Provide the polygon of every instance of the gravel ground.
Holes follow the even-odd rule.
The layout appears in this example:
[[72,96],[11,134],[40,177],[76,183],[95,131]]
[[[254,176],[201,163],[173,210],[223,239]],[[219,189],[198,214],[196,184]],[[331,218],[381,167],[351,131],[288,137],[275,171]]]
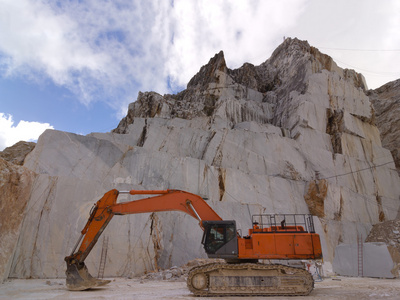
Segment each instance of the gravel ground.
[[[185,281],[153,280],[144,280],[140,278],[126,279],[128,278],[115,278],[105,287],[79,292],[68,291],[65,286],[65,280],[61,279],[40,279],[20,280],[22,279],[9,280],[0,285],[0,299],[35,299],[39,300],[50,299],[141,299],[145,300],[160,299],[172,299],[176,300],[183,299],[245,299],[240,297],[234,297],[200,298],[192,296],[187,289]],[[400,299],[400,279],[379,279],[365,278],[336,277],[332,278],[327,278],[320,282],[315,282],[315,288],[309,296],[305,297],[268,297],[268,299],[286,299],[290,300],[301,299]],[[262,297],[253,297],[250,299],[266,299]]]

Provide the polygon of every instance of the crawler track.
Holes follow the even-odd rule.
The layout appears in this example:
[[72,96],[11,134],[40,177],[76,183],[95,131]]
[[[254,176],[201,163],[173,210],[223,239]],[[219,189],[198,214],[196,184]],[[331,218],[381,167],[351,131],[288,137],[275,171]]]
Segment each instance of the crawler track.
[[221,263],[212,263],[193,268],[189,273],[187,285],[190,291],[196,296],[298,296],[307,295],[313,290],[314,282],[310,273],[303,269],[274,264],[270,265],[254,263],[233,264]]

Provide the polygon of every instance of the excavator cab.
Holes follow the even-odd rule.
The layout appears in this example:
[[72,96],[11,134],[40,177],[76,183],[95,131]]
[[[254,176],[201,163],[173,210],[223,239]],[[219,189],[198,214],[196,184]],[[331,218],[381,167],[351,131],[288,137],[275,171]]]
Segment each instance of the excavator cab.
[[202,241],[205,250],[209,258],[215,258],[232,259],[238,257],[238,243],[236,227],[236,223],[233,219],[229,221],[203,221],[202,223],[204,230]]

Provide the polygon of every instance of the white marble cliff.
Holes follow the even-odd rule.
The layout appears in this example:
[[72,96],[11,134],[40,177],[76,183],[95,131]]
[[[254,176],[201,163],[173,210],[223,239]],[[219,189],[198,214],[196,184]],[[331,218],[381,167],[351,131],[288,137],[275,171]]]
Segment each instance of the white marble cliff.
[[[175,95],[161,95],[154,92],[139,93],[137,101],[130,104],[128,114],[113,132],[90,134],[86,136],[52,130],[43,133],[33,151],[26,157],[23,167],[33,173],[25,211],[8,254],[8,266],[3,277],[34,278],[64,277],[65,267],[64,257],[70,253],[88,217],[90,208],[109,189],[180,189],[208,197],[210,205],[225,219],[235,219],[244,233],[251,225],[251,215],[263,213],[313,213],[317,230],[321,236],[326,270],[331,270],[336,246],[342,243],[356,243],[359,233],[366,237],[374,224],[396,218],[399,210],[400,180],[390,151],[382,147],[379,132],[375,124],[373,108],[366,93],[366,84],[361,74],[339,68],[332,59],[307,43],[296,39],[286,39],[260,67],[247,64],[233,71],[226,66],[223,53],[218,53],[191,80],[185,90]],[[180,212],[157,213],[114,217],[103,235],[109,238],[105,276],[131,276],[154,270],[183,264],[192,259],[206,256],[201,244],[202,232],[196,220]],[[86,262],[90,272],[96,277],[99,265],[103,238],[101,237]],[[119,201],[132,200],[127,195],[121,195]]]

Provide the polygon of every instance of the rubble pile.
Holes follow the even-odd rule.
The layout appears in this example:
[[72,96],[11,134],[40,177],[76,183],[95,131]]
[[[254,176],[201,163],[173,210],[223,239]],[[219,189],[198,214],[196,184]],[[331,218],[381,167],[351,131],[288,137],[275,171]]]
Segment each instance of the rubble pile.
[[372,228],[368,236],[364,242],[382,242],[397,249],[400,254],[400,219],[394,219],[396,220],[391,220],[376,224]]
[[168,269],[155,272],[150,272],[144,275],[140,276],[140,281],[151,280],[159,280],[180,281],[187,281],[187,276],[190,270],[195,267],[198,266],[210,263],[221,263],[225,261],[222,259],[195,259],[190,261],[186,264],[180,267],[174,266]]

